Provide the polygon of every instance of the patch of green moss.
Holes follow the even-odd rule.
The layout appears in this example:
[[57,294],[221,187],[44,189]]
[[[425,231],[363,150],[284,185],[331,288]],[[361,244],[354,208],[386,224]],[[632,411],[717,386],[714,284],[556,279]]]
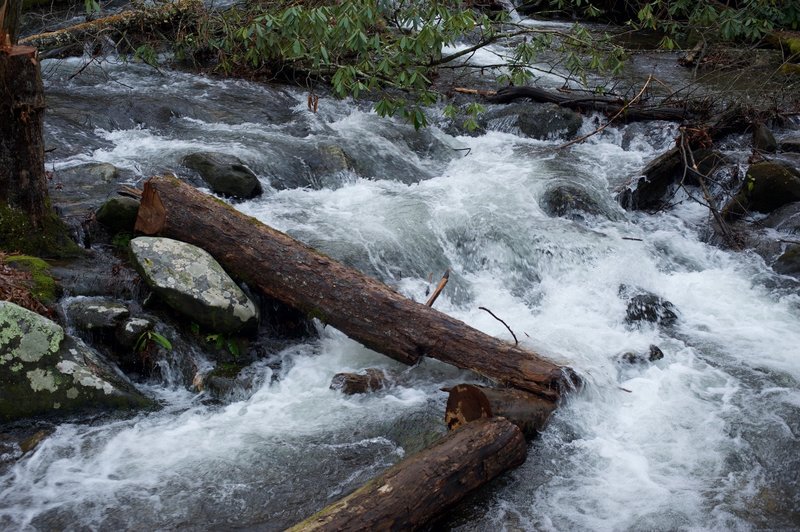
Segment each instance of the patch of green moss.
[[34,284],[31,288],[32,295],[44,305],[48,306],[55,302],[57,297],[55,280],[50,274],[50,266],[43,260],[37,257],[25,255],[14,255],[6,258],[6,263],[30,273]]
[[41,229],[33,227],[27,214],[22,211],[0,203],[0,249],[10,252],[18,252],[30,255],[48,258],[59,258],[74,257],[81,254],[82,250],[69,236],[69,229],[60,218],[51,212],[46,215]]

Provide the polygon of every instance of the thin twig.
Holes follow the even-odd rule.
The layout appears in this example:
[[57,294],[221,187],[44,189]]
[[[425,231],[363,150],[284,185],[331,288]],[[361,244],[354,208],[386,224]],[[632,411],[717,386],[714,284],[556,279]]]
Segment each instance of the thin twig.
[[494,314],[493,312],[486,308],[481,306],[482,307],[478,307],[478,308],[487,312],[493,317],[504,325],[508,330],[514,338],[515,342],[515,347],[518,346],[518,341],[516,336],[512,330],[506,323],[506,322],[501,319]]
[[438,297],[448,282],[450,273],[450,269],[448,268],[431,296],[426,303],[427,306],[431,307]]

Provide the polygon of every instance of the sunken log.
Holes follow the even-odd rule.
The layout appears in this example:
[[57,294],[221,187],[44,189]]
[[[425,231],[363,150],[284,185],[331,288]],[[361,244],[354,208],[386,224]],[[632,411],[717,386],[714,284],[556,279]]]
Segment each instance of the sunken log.
[[413,365],[428,356],[464,369],[468,369],[504,385],[519,388],[555,401],[576,379],[572,371],[541,358],[537,353],[523,349],[485,334],[448,315],[409,299],[361,272],[345,265],[201,192],[175,177],[152,177],[145,184],[135,229],[141,233],[172,238],[199,246],[207,251],[228,271],[256,289],[336,328],[367,347],[406,364]]
[[520,429],[527,439],[532,439],[543,430],[556,406],[553,402],[523,391],[510,388],[496,388],[467,384],[462,384],[446,390],[449,394],[445,415],[445,422],[450,430],[454,430],[477,419],[498,416],[506,418]]
[[525,440],[517,427],[503,418],[479,419],[450,433],[430,447],[402,461],[354,492],[291,528],[291,532],[308,531],[371,530],[413,530],[422,527],[446,511],[467,495],[506,471],[519,466],[525,461],[527,451]]
[[330,387],[331,389],[338,390],[347,395],[362,394],[379,390],[387,387],[387,379],[386,374],[382,370],[375,368],[367,368],[363,374],[353,373],[338,373],[334,375]]
[[560,106],[583,112],[590,111],[595,111],[603,113],[609,116],[613,116],[622,111],[620,119],[624,122],[647,121],[651,120],[682,121],[690,117],[688,110],[683,108],[660,105],[636,104],[632,105],[620,98],[598,95],[581,95],[559,92],[531,86],[509,87],[500,89],[495,94],[487,96],[490,102],[503,104],[508,103],[521,99],[529,99],[537,102],[554,103]]

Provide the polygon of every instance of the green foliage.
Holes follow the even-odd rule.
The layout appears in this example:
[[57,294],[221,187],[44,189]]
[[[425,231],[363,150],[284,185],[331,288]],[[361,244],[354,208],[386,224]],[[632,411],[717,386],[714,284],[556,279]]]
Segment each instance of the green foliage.
[[84,0],[84,10],[87,15],[91,15],[99,12],[101,8],[97,0]]
[[143,352],[147,349],[149,345],[154,344],[159,346],[167,350],[172,350],[172,343],[164,336],[152,330],[147,330],[140,335],[134,347],[135,352]]
[[[528,82],[532,75],[530,65],[538,60],[538,55],[555,45],[553,33],[511,25],[504,14],[491,18],[459,1],[433,1],[407,0],[396,2],[381,0],[355,0],[348,2],[285,4],[272,2],[213,15],[195,34],[186,36],[178,45],[178,57],[192,57],[200,50],[212,50],[217,54],[220,72],[230,75],[266,76],[290,72],[312,84],[316,79],[328,82],[336,96],[358,98],[368,94],[378,98],[374,110],[381,116],[399,116],[418,129],[429,124],[424,108],[436,102],[440,96],[431,86],[439,66],[466,56],[469,51],[444,55],[442,50],[466,40],[478,40],[475,49],[509,37],[526,36],[513,42],[508,73],[499,81],[520,84]],[[571,69],[617,69],[621,67],[621,55],[597,45],[584,28],[577,26],[564,38],[574,54],[566,66]],[[474,127],[474,110],[470,110],[471,122],[466,125]]]
[[210,334],[205,337],[206,342],[213,343],[217,349],[226,348],[235,360],[239,358],[240,352],[239,347],[234,339],[221,334]]

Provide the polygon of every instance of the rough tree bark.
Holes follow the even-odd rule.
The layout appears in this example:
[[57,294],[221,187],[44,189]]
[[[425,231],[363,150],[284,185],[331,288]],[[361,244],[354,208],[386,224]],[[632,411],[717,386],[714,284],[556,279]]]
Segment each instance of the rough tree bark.
[[504,418],[479,419],[449,434],[430,447],[400,462],[356,491],[288,530],[295,532],[317,530],[335,531],[346,530],[412,530],[420,528],[455,504],[465,496],[502,473],[523,463],[527,452],[525,441],[519,429]]
[[519,388],[555,401],[576,379],[571,371],[539,357],[536,353],[519,348],[478,331],[459,321],[436,310],[402,296],[382,283],[325,255],[245,215],[174,177],[153,177],[145,185],[135,230],[150,235],[161,235],[201,246],[215,257],[227,270],[266,294],[333,326],[368,347],[407,364],[415,364],[425,355],[465,369],[469,369],[505,385]]
[[36,48],[14,45],[17,32],[18,18],[8,13],[18,13],[21,0],[13,0],[10,6],[0,5],[0,106],[0,204],[22,210],[27,214],[34,228],[42,228],[48,205],[47,185],[44,169],[44,144],[42,135],[45,103],[39,63]]

